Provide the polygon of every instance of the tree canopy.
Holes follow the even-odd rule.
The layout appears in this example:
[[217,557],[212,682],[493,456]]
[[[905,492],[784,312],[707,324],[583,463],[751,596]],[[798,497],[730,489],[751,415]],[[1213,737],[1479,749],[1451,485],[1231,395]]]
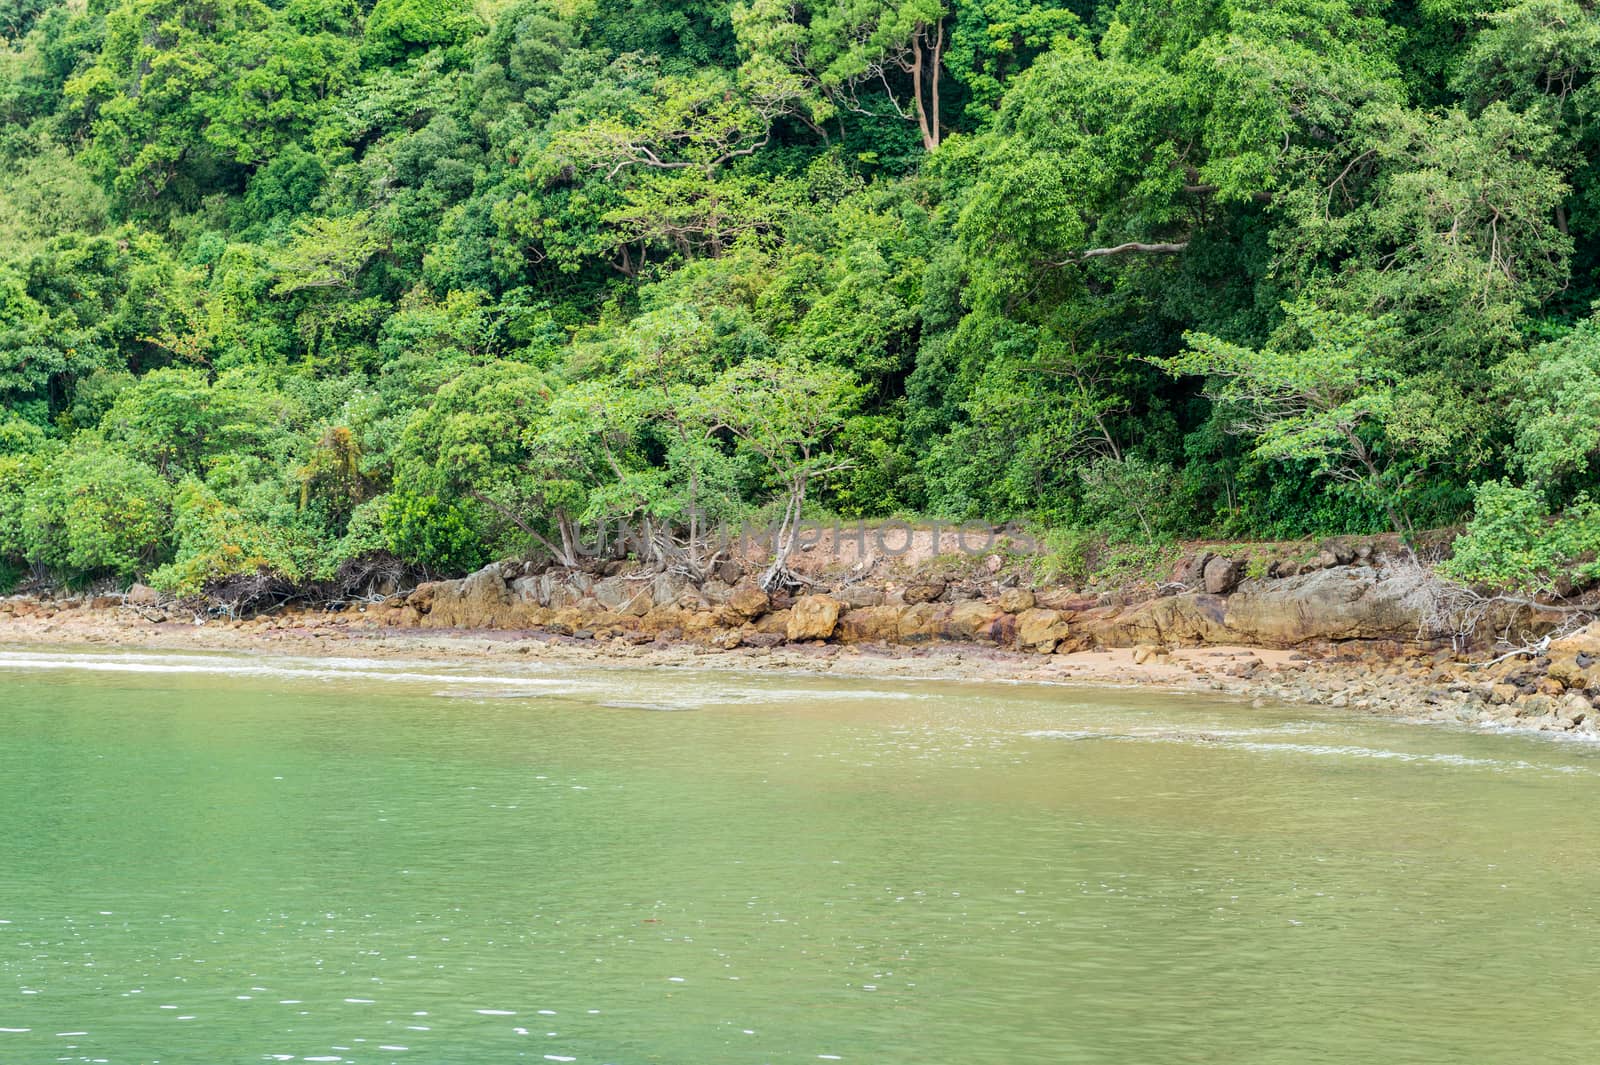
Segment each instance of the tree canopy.
[[803,512],[1035,522],[1116,538],[1309,535],[1475,523],[1462,555],[1487,574],[1526,573],[1552,528],[1589,528],[1600,458],[1600,13],[1581,0],[1355,4],[1347,0],[496,0],[104,0],[12,0],[0,15],[0,571],[157,582],[187,594],[244,574],[314,582],[377,555],[435,574],[529,552],[582,563],[584,524],[642,522],[641,561],[705,571],[711,522],[772,522],[787,545]]

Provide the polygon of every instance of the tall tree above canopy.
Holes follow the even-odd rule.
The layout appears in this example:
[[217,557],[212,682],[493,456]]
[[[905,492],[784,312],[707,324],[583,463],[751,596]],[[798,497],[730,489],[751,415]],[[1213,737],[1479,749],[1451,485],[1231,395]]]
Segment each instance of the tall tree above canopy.
[[945,4],[937,0],[797,0],[756,0],[733,7],[734,28],[746,57],[744,77],[771,98],[785,100],[797,115],[818,128],[841,112],[873,116],[890,115],[916,124],[925,150],[937,149],[942,139],[941,83],[948,40]]

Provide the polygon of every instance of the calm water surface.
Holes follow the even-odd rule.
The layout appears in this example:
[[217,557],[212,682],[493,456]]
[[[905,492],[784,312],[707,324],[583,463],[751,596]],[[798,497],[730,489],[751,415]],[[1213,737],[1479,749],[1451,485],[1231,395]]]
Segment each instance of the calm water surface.
[[0,651],[0,1064],[309,1062],[854,1063],[1545,1063],[1598,1061],[1600,749],[1139,691],[549,668],[485,675],[480,665]]

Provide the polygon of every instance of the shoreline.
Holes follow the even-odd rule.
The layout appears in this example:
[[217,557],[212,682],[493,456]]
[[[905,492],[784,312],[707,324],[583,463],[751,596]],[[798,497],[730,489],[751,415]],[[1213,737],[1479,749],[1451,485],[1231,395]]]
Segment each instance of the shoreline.
[[443,662],[546,662],[568,666],[699,669],[726,672],[792,672],[862,679],[1018,683],[1110,688],[1136,686],[1178,693],[1209,693],[1253,701],[1258,707],[1272,702],[1319,706],[1414,723],[1444,723],[1481,731],[1541,732],[1572,739],[1600,740],[1600,723],[1577,708],[1575,692],[1564,701],[1551,695],[1513,696],[1480,665],[1443,653],[1394,656],[1372,651],[1347,655],[1225,644],[1175,648],[1154,653],[1147,647],[1080,650],[1046,656],[969,643],[939,642],[918,646],[820,643],[724,648],[702,643],[583,638],[532,630],[387,628],[360,612],[312,612],[242,621],[151,622],[132,609],[78,607],[52,613],[0,616],[0,649],[40,648],[163,653],[236,651],[268,656],[404,658]]

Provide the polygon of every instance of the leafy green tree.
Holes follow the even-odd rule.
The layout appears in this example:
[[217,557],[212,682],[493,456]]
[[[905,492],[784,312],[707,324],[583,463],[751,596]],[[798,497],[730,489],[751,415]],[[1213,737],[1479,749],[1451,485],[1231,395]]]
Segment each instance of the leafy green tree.
[[[256,0],[124,0],[105,14],[105,41],[95,62],[68,80],[65,91],[90,124],[93,139],[83,156],[128,210],[139,214],[194,207],[205,194],[237,189],[248,167],[263,163],[292,140],[308,135],[320,118],[328,100],[352,81],[356,68],[356,44],[349,35],[351,12],[332,20],[311,0],[299,0],[280,11]],[[342,32],[329,32],[329,25],[343,22]]]
[[125,580],[157,563],[168,550],[172,497],[171,485],[153,468],[90,439],[61,452],[46,464],[39,479],[26,489],[21,517],[21,535],[31,561],[84,573],[109,573]]
[[707,420],[733,434],[742,446],[758,457],[783,496],[782,516],[775,534],[772,560],[760,580],[768,590],[789,580],[788,561],[796,547],[808,493],[813,482],[849,467],[848,460],[829,451],[830,437],[841,427],[856,402],[856,386],[849,376],[835,369],[797,362],[761,359],[745,362],[722,373],[699,396]]
[[405,482],[447,498],[465,497],[475,501],[502,526],[508,525],[541,547],[563,566],[578,566],[581,560],[576,518],[585,508],[586,484],[573,475],[584,468],[574,462],[571,453],[538,436],[553,393],[540,370],[518,363],[501,361],[472,367],[439,388],[429,405],[414,412],[404,430],[396,472]]
[[0,40],[15,41],[22,39],[32,27],[41,14],[51,6],[51,0],[5,0],[0,5]]
[[403,560],[421,567],[426,572],[445,574],[470,572],[484,563],[484,541],[469,512],[453,503],[399,489],[377,500],[381,533],[386,549]]
[[470,38],[481,26],[470,5],[462,0],[377,0],[367,18],[362,49],[363,59],[370,65],[389,64],[418,54],[430,48],[455,45]]
[[1512,462],[1526,477],[1530,487],[1547,491],[1553,500],[1571,493],[1571,485],[1589,482],[1595,458],[1600,454],[1600,324],[1592,317],[1562,337],[1513,358],[1500,368],[1497,391],[1509,414],[1513,433]]
[[1600,576],[1600,563],[1594,561],[1600,551],[1600,506],[1581,494],[1567,511],[1552,517],[1539,491],[1500,480],[1479,484],[1475,494],[1473,517],[1464,534],[1452,544],[1452,556],[1439,567],[1444,574],[1467,583],[1530,593],[1553,593],[1575,576],[1587,584]]
[[1208,392],[1232,431],[1251,436],[1256,456],[1266,460],[1309,461],[1319,474],[1357,487],[1382,504],[1396,532],[1407,538],[1413,530],[1396,502],[1397,492],[1379,436],[1397,406],[1396,377],[1385,356],[1395,341],[1384,323],[1343,317],[1303,305],[1291,308],[1292,326],[1267,346],[1254,350],[1199,333],[1189,338],[1189,351],[1157,362],[1170,373],[1206,377]]
[[150,581],[158,589],[184,598],[217,591],[231,582],[264,578],[292,586],[302,581],[327,576],[315,568],[319,545],[305,534],[305,528],[250,513],[250,508],[230,504],[221,494],[196,478],[188,477],[177,486],[172,503],[172,534],[175,558],[151,572]]
[[742,74],[757,96],[781,105],[818,130],[837,115],[890,116],[916,124],[925,151],[937,149],[944,135],[941,107],[941,85],[947,45],[946,10],[941,0],[832,0],[828,2],[783,4],[776,0],[756,0],[733,7],[733,22],[747,59]]

